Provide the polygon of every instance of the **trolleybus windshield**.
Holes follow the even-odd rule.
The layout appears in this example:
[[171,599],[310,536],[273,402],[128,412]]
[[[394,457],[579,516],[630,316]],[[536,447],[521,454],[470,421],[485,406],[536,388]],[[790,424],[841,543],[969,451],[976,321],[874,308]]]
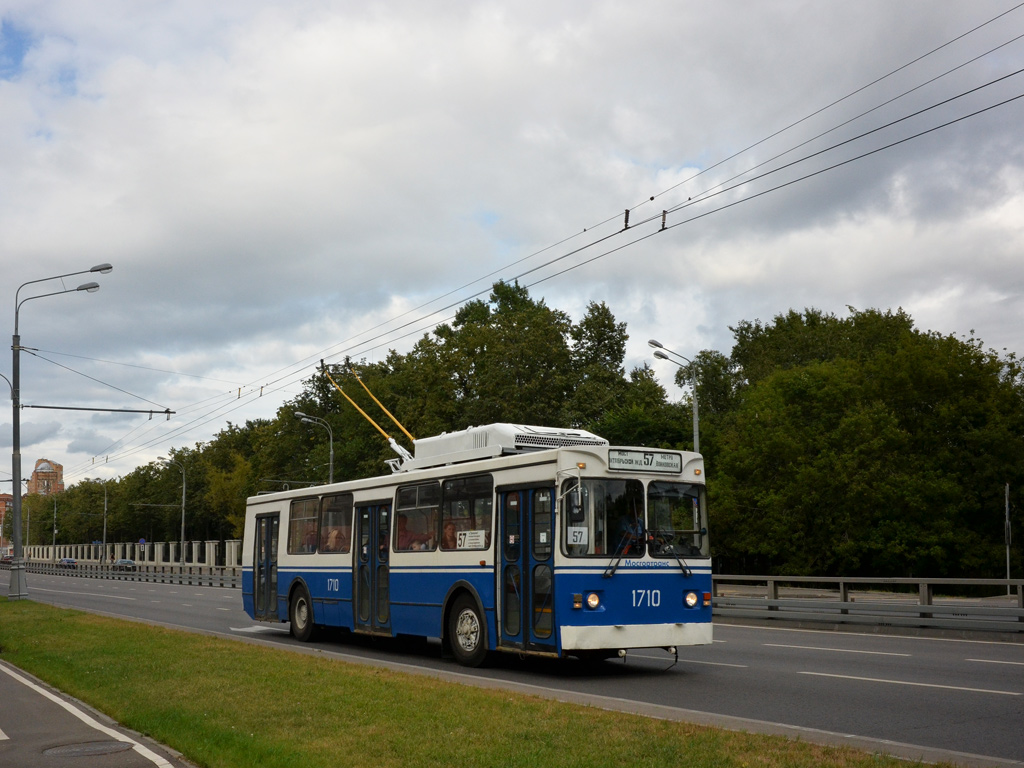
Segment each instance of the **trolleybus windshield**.
[[645,493],[643,483],[636,479],[585,479],[566,480],[561,490],[563,502],[562,533],[565,554],[572,557],[625,555],[636,559],[647,553],[655,557],[708,556],[704,486],[677,482],[658,481],[650,482]]

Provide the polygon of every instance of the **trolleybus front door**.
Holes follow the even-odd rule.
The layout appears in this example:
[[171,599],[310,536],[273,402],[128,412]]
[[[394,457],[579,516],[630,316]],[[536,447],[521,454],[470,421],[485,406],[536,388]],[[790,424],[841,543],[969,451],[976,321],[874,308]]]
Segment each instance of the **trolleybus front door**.
[[354,586],[354,623],[357,630],[390,634],[389,572],[390,520],[390,504],[371,504],[356,507],[356,540],[359,546],[355,549]]
[[553,490],[545,488],[507,491],[500,494],[502,544],[501,549],[501,645],[550,652],[555,650],[553,576]]
[[279,523],[279,514],[256,517],[254,571],[254,618],[260,620],[277,620],[277,554]]

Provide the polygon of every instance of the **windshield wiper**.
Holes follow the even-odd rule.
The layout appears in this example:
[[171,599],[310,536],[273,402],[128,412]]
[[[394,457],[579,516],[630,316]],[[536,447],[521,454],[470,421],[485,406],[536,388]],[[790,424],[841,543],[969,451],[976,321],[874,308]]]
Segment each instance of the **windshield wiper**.
[[625,553],[625,541],[629,534],[625,532],[616,549],[616,554],[611,561],[602,575],[603,578],[611,578],[615,573]]
[[[679,556],[672,544],[666,543],[662,545],[661,554],[668,554],[672,555],[679,565],[685,578],[691,578],[693,574],[690,569]],[[668,532],[656,530],[652,532],[655,537],[659,535],[669,540]],[[672,538],[681,533],[686,533],[688,532],[678,532],[672,531]],[[697,533],[695,531],[689,533]]]

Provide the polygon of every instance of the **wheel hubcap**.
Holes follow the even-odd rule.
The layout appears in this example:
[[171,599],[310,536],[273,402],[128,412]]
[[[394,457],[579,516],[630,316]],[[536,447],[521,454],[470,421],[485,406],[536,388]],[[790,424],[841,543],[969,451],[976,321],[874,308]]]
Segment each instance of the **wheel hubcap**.
[[475,650],[478,644],[480,635],[480,625],[474,612],[470,610],[464,610],[459,616],[457,624],[456,633],[457,639],[460,646],[465,652],[471,652]]

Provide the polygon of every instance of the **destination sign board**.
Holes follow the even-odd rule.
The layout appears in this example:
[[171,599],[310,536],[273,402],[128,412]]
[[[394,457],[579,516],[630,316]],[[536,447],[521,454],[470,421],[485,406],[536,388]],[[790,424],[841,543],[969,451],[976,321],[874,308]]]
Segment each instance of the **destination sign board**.
[[682,473],[682,456],[677,453],[654,450],[632,450],[610,449],[608,455],[609,469],[613,470],[639,472],[676,473]]

